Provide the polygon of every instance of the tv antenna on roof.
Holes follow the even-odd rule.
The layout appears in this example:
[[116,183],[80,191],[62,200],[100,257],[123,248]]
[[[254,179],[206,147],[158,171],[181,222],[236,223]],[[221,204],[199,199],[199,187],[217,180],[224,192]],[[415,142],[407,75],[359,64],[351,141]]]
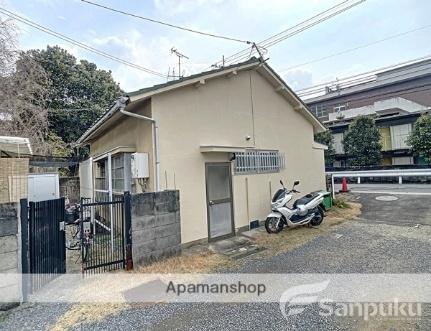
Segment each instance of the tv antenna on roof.
[[179,52],[176,48],[172,47],[170,51],[171,51],[172,54],[175,54],[178,58],[178,78],[182,78],[183,76],[181,74],[181,60],[182,58],[189,59],[187,56]]

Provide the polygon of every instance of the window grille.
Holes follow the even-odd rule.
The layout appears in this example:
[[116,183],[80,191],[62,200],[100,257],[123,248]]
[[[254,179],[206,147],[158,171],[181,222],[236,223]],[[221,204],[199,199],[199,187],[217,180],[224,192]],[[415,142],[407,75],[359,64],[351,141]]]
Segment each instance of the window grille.
[[235,153],[236,157],[235,159],[234,168],[235,174],[242,174],[265,173],[274,173],[279,172],[282,168],[283,170],[285,165],[284,154],[274,151],[255,150],[243,152]]

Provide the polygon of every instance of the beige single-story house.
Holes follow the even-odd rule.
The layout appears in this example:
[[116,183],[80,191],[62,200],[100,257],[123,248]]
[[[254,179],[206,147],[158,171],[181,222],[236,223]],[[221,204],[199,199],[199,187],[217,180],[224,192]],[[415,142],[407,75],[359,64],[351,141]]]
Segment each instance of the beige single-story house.
[[90,158],[81,164],[81,195],[96,198],[100,195],[110,195],[126,191],[137,192],[176,189],[180,191],[181,225],[182,244],[204,239],[211,240],[231,235],[241,229],[248,229],[250,221],[263,220],[270,211],[271,196],[279,187],[280,178],[289,186],[295,179],[302,182],[297,188],[304,193],[314,190],[325,189],[324,164],[324,146],[314,142],[313,133],[324,131],[324,126],[315,118],[304,104],[267,63],[253,58],[245,62],[214,70],[205,72],[137,91],[119,99],[77,142],[81,145],[90,145]]

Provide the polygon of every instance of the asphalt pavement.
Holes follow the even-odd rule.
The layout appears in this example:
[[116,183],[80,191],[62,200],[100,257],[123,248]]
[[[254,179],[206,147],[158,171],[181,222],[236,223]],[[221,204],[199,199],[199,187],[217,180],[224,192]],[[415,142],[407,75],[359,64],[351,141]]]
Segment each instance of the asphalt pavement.
[[[347,222],[330,232],[316,238],[293,250],[268,258],[259,258],[259,253],[251,257],[240,267],[229,272],[257,273],[431,273],[431,195],[392,194],[392,187],[385,189],[384,194],[378,193],[353,193],[354,198],[363,204],[360,219]],[[305,330],[339,330],[376,329],[376,325],[370,326],[360,319],[343,318],[334,316],[324,317],[316,313],[317,307],[311,305],[302,313],[286,319],[281,315],[279,303],[251,304],[222,304],[200,303],[198,304],[159,304],[150,306],[134,305],[94,322],[77,323],[73,329],[82,330],[216,330],[224,329],[239,330],[284,330],[288,329]],[[37,329],[47,329],[53,326],[58,318],[68,309],[67,305],[49,305],[45,304],[16,309],[0,320],[0,329],[8,330]],[[385,324],[378,324],[377,329],[431,329],[431,323],[428,305],[424,305],[422,318],[411,321],[402,321],[389,327]]]

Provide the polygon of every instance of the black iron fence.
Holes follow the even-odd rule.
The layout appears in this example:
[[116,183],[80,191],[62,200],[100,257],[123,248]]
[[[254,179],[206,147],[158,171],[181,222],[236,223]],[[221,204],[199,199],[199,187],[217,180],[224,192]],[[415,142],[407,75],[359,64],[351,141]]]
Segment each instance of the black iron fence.
[[129,254],[127,252],[130,248],[131,244],[130,227],[131,229],[130,208],[130,194],[126,193],[123,195],[114,195],[111,200],[107,199],[96,201],[86,198],[81,198],[81,221],[80,227],[82,273],[97,273],[109,271],[122,268],[126,268]]
[[[32,275],[28,290],[34,292],[61,274],[66,272],[65,232],[63,228],[65,219],[65,202],[64,198],[37,202],[29,202],[28,215],[28,229],[29,267],[29,271]],[[22,212],[26,210],[25,206],[26,202],[22,203]],[[24,227],[21,231],[27,231]]]

